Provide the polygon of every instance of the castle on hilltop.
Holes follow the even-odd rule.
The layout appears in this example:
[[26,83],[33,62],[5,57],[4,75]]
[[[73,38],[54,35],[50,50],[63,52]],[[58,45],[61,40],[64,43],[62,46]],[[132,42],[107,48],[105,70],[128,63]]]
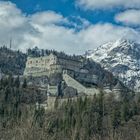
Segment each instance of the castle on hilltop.
[[[87,92],[88,94],[92,94],[93,90],[95,91],[94,89],[92,90],[93,87],[97,86],[98,80],[97,76],[90,73],[89,70],[84,67],[84,59],[80,58],[82,57],[74,56],[63,55],[52,53],[50,53],[50,54],[46,56],[36,57],[29,57],[27,58],[26,67],[24,72],[24,76],[27,77],[42,77],[46,76],[49,77],[54,74],[61,74],[61,80],[58,82],[53,83],[53,85],[50,83],[47,84],[47,88],[51,95],[57,95],[59,94],[58,91],[59,86],[58,85],[64,81],[66,84],[66,85],[75,89],[79,92]],[[57,76],[55,80],[57,81]]]
[[[44,84],[48,94],[54,96],[59,96],[60,94],[60,90],[64,92],[62,93],[66,93],[70,92],[66,90],[73,90],[73,94],[75,89],[77,93],[83,93],[87,95],[92,95],[100,93],[99,88],[100,83],[98,75],[94,75],[90,68],[89,69],[86,65],[90,66],[90,63],[87,63],[88,60],[83,58],[79,56],[69,56],[65,54],[51,52],[48,55],[35,57],[30,57],[30,56],[27,58],[26,67],[24,71],[24,76],[27,77],[31,77],[35,78],[40,77],[48,77],[48,82]],[[119,86],[117,86],[112,89],[111,87],[107,87],[103,88],[104,91],[108,93],[114,92],[115,93],[121,93],[123,88]],[[59,77],[61,77],[57,82],[57,75],[55,78],[50,77],[54,74],[54,75],[59,74],[62,75]],[[43,85],[42,83],[41,86]],[[74,88],[72,89],[69,88]]]
[[[64,56],[66,57],[59,55],[55,55],[57,54],[50,53],[49,55],[40,57],[29,57],[27,58],[26,67],[24,72],[24,76],[37,76],[50,75],[52,73],[62,73],[64,69],[65,70],[69,70],[77,72],[80,72],[83,66],[82,60],[80,60],[77,58],[74,59],[73,57],[69,56]],[[85,69],[84,71],[86,71]]]

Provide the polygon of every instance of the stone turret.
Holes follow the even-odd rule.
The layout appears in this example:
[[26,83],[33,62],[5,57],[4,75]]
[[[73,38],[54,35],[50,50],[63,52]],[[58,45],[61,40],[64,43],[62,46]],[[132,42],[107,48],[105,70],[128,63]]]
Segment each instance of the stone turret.
[[124,90],[124,88],[120,82],[118,82],[115,87],[114,87],[112,91],[115,93],[122,93]]
[[96,85],[98,83],[98,79],[97,75],[92,75],[92,83],[93,81]]
[[113,89],[112,90],[113,94],[114,93],[116,100],[120,100],[122,98],[120,98],[124,91],[124,87],[125,88],[119,81],[116,85],[116,87],[115,85]]
[[56,85],[49,85],[48,83],[48,94],[52,96],[58,96],[59,92],[58,94],[59,90],[58,92],[58,86]]
[[107,93],[112,93],[110,84],[106,84],[105,86],[104,84],[103,90]]

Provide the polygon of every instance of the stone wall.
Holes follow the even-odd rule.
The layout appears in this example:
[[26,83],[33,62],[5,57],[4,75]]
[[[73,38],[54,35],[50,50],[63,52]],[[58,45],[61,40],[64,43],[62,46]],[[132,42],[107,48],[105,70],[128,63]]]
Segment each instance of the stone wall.
[[37,57],[33,58],[29,57],[27,58],[26,67],[24,73],[24,75],[29,76],[29,75],[36,76],[40,75],[42,73],[46,72],[48,76],[51,73],[56,73],[54,72],[60,73],[65,69],[67,69],[75,71],[80,71],[80,69],[82,66],[82,62],[81,62],[77,60],[70,59],[60,58],[53,54],[50,54],[50,55],[42,57]]
[[63,78],[67,85],[67,86],[72,87],[76,89],[77,89],[78,93],[85,93],[87,95],[91,95],[98,94],[101,92],[96,88],[89,88],[84,86],[80,83],[67,74],[65,73],[63,73]]

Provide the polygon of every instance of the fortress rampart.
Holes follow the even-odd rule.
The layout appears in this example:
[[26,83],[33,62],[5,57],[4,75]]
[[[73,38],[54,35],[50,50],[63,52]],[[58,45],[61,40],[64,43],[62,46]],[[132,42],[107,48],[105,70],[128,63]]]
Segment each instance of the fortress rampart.
[[66,69],[78,72],[82,68],[83,64],[81,61],[74,59],[72,59],[68,57],[64,58],[51,53],[50,55],[41,57],[31,57],[33,58],[29,57],[27,58],[26,67],[24,72],[24,76],[40,76],[45,74],[46,75],[50,75],[48,74],[59,72],[57,73],[62,73],[63,70]]

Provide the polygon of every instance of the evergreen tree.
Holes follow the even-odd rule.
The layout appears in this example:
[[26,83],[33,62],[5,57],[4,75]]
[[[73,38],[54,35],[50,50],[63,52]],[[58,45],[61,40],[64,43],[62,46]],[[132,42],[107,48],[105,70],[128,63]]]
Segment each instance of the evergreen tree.
[[118,128],[120,126],[121,122],[121,117],[119,108],[115,107],[114,106],[111,116],[112,126],[114,130]]
[[121,107],[121,121],[125,121],[124,122],[128,121],[128,120],[130,116],[128,115],[130,115],[129,112],[129,105],[127,101],[124,101],[124,102]]
[[102,133],[102,127],[103,123],[104,111],[104,95],[105,94],[101,93],[98,98],[98,108],[97,121],[97,126],[99,133],[103,134]]
[[27,87],[27,84],[26,77],[23,82],[23,83],[22,87],[25,88]]
[[20,86],[20,82],[19,75],[15,80],[15,85],[18,89]]

